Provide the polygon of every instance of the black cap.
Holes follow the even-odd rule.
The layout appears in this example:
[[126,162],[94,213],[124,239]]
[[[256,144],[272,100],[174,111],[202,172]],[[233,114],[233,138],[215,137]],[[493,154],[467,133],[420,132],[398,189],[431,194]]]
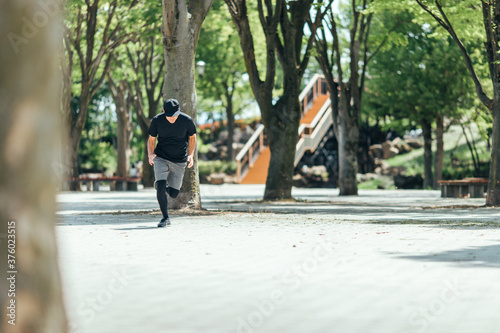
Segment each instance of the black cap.
[[179,109],[180,111],[179,102],[175,99],[167,99],[169,100],[165,100],[163,104],[163,109],[167,117],[174,117],[179,115],[180,113]]

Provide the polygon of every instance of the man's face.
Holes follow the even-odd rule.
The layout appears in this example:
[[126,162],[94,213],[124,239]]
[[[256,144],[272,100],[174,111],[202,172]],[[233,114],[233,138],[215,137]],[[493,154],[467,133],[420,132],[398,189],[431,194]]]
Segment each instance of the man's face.
[[[178,116],[172,117],[170,117],[166,116],[166,119],[171,123],[173,123],[177,120]],[[164,108],[163,111],[164,112],[165,112]]]
[[172,117],[168,117],[168,116],[166,117],[169,122],[172,123],[173,123],[177,120],[178,116]]

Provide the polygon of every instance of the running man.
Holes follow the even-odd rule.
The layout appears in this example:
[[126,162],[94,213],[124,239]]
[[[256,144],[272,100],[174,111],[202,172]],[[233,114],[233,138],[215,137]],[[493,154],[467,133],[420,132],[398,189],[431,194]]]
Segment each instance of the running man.
[[[153,118],[149,130],[148,150],[149,160],[149,164],[154,166],[155,182],[155,187],[158,201],[163,217],[157,226],[164,227],[171,224],[167,210],[167,192],[172,199],[177,197],[181,187],[186,165],[190,169],[193,165],[193,158],[196,145],[196,127],[191,117],[184,113],[180,112],[179,102],[175,99],[169,99],[163,102],[163,113],[159,114]],[[156,139],[158,135],[158,144],[155,149]],[[189,145],[189,154],[186,152]]]

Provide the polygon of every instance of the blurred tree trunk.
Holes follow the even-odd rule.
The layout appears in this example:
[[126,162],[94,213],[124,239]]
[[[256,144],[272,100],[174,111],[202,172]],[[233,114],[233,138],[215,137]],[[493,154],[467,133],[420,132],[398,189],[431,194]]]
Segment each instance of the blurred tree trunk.
[[[166,71],[163,92],[163,99],[175,98],[179,101],[181,111],[191,116],[196,124],[196,103],[197,99],[195,85],[195,53],[201,26],[214,0],[163,0],[163,24],[162,29]],[[170,208],[176,209],[184,207],[188,207],[197,209],[201,208],[201,204],[199,188],[198,161],[197,155],[195,152],[193,168],[186,168],[181,191],[176,199],[171,198],[168,203]]]
[[[150,37],[144,40],[139,37],[138,42],[139,46],[133,54],[127,46],[127,55],[130,62],[135,73],[135,79],[129,83],[130,99],[137,117],[137,121],[141,130],[144,146],[144,150],[142,168],[142,182],[145,187],[154,187],[154,169],[149,163],[147,146],[147,142],[149,138],[149,128],[152,118],[161,112],[162,106],[160,105],[164,81],[164,75],[163,71],[165,63],[163,54],[157,54],[155,37]],[[144,101],[146,99],[148,108],[148,112],[146,113]],[[146,94],[146,98],[143,97],[143,90]]]
[[223,84],[225,89],[227,105],[226,106],[227,128],[228,133],[227,142],[227,161],[232,161],[235,157],[233,152],[234,132],[235,123],[233,105],[233,96],[235,83],[234,79],[230,90],[227,84]]
[[[62,180],[60,155],[61,135],[61,83],[59,51],[62,50],[59,8],[55,7],[48,11],[42,8],[37,0],[5,0],[0,2],[0,35],[8,38],[0,38],[0,118],[0,144],[2,148],[0,156],[0,234],[0,265],[1,269],[0,290],[0,331],[6,333],[14,332],[33,333],[37,332],[52,333],[62,333],[68,331],[63,304],[54,229],[56,204],[55,199],[58,184]],[[42,26],[32,24],[33,30],[29,30],[26,19],[33,23],[34,13],[47,20]],[[15,262],[7,262],[8,250],[15,234],[15,243]],[[7,278],[15,276],[15,296],[9,296],[10,282]],[[8,308],[15,299],[15,326],[9,323],[13,318]]]
[[121,177],[129,177],[131,149],[130,146],[133,134],[133,129],[132,114],[128,104],[128,96],[129,92],[127,88],[127,84],[125,80],[119,81],[116,85],[108,73],[108,84],[116,107],[117,121],[117,175]]
[[421,120],[421,124],[423,132],[424,144],[424,179],[423,188],[426,189],[433,186],[432,157],[432,125],[428,120],[424,119],[425,120]]
[[438,181],[442,179],[443,160],[444,156],[444,147],[443,136],[444,132],[443,115],[436,115],[436,150],[434,172],[434,180],[433,189],[439,189],[439,185]]

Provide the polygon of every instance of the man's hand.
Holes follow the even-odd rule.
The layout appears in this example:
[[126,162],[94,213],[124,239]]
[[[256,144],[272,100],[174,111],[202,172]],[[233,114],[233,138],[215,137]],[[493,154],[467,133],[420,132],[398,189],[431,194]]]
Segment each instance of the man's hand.
[[193,157],[192,155],[188,155],[187,160],[188,164],[187,167],[190,168],[192,167],[194,162]]
[[148,155],[149,159],[149,164],[152,166],[154,163],[154,159],[156,156],[156,154],[150,154]]

